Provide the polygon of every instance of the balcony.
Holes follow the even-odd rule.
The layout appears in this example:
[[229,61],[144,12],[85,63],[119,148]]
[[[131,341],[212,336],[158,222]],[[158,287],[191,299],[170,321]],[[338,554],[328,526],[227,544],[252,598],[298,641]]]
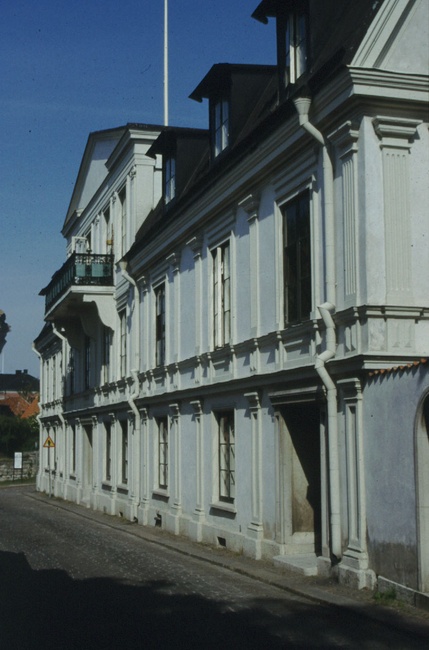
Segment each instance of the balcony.
[[65,298],[69,296],[84,299],[85,294],[89,294],[106,293],[106,288],[110,294],[113,287],[113,255],[79,254],[74,252],[53,276],[49,284],[39,294],[45,296],[45,317],[49,320],[53,320],[58,307],[62,313],[66,307],[65,302],[70,302]]

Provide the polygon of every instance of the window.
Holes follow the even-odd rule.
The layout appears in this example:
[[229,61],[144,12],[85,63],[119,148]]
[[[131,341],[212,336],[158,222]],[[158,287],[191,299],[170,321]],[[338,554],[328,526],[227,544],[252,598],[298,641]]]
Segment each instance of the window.
[[119,315],[120,321],[120,376],[125,378],[126,374],[127,342],[127,335],[126,310],[122,310]]
[[91,384],[91,340],[89,336],[85,336],[84,345],[84,389],[86,390],[90,388]]
[[230,340],[231,318],[230,295],[230,247],[229,242],[226,242],[212,250],[213,266],[213,307],[214,329],[214,344],[215,348],[225,346]]
[[155,353],[156,357],[155,361],[157,366],[165,365],[165,285],[164,283],[155,288],[156,316],[155,330],[156,342],[156,348]]
[[168,421],[167,417],[162,417],[157,419],[158,431],[158,487],[161,489],[168,489]]
[[75,389],[75,374],[74,349],[70,347],[69,352],[68,368],[69,384],[69,394],[73,396]]
[[107,327],[103,327],[102,354],[102,379],[103,383],[108,383],[110,380],[110,361],[111,341],[112,331]]
[[121,248],[121,252],[123,256],[126,253],[127,239],[127,200],[125,187],[119,194],[120,212],[121,234],[122,239]]
[[103,213],[105,226],[106,246],[105,250],[108,254],[112,253],[113,241],[113,226],[110,221],[110,207],[107,207]]
[[120,422],[121,428],[121,481],[123,484],[127,484],[128,480],[128,422],[125,420]]
[[312,291],[311,284],[311,248],[310,225],[309,193],[305,192],[285,206],[284,213],[284,282],[285,324],[299,322],[309,318],[312,305],[311,295]]
[[75,425],[71,425],[70,451],[70,471],[72,475],[74,475],[76,471],[76,429]]
[[225,99],[220,99],[215,102],[213,110],[213,135],[214,157],[218,156],[229,144],[229,102]]
[[111,456],[112,450],[111,425],[110,421],[104,423],[105,431],[105,481],[111,481],[111,472],[112,460]]
[[176,164],[175,159],[172,155],[166,159],[165,163],[164,174],[164,191],[165,203],[169,203],[175,196],[176,192]]
[[308,48],[307,33],[307,14],[302,10],[294,13],[290,13],[286,25],[286,85],[289,83],[295,83],[300,76],[304,73],[307,67]]
[[235,496],[235,446],[234,415],[232,410],[227,412],[219,413],[217,417],[218,427],[218,446],[219,476],[219,500],[233,503]]

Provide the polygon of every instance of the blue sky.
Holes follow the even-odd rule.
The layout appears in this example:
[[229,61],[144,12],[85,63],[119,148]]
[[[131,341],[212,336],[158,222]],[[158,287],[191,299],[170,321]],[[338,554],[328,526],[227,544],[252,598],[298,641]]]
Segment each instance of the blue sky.
[[[31,374],[39,375],[38,360],[31,347],[43,324],[44,301],[38,294],[65,260],[65,242],[60,233],[89,132],[135,122],[163,124],[163,0],[40,0],[5,0],[2,4],[0,27],[0,305],[12,329],[0,359],[0,372],[13,373],[17,369],[28,369]],[[274,24],[262,25],[250,17],[259,0],[169,0],[169,121],[171,125],[207,127],[207,105],[190,101],[188,97],[213,64],[221,62],[274,64],[275,60]]]

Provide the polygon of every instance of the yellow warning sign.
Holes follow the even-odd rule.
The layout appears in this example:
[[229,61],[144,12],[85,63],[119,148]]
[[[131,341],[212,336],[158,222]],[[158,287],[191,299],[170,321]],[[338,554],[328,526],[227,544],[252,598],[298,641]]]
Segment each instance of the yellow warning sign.
[[51,437],[49,435],[43,445],[44,448],[55,448],[55,444]]

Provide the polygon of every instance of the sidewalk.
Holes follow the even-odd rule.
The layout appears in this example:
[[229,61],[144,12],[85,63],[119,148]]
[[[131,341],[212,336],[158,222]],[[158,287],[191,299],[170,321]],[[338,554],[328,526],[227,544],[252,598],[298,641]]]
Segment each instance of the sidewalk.
[[338,584],[334,579],[326,578],[301,576],[286,570],[281,571],[269,561],[251,559],[234,553],[224,548],[217,548],[194,542],[181,536],[177,536],[156,527],[145,527],[121,518],[101,513],[55,497],[50,498],[45,494],[23,485],[26,496],[39,501],[52,508],[64,510],[99,523],[109,528],[113,528],[142,539],[149,543],[157,544],[174,551],[246,576],[281,589],[286,592],[304,597],[317,604],[351,609],[362,616],[421,635],[425,640],[429,640],[429,612],[415,608],[397,601],[388,604],[374,599],[374,593],[367,590],[353,590]]

